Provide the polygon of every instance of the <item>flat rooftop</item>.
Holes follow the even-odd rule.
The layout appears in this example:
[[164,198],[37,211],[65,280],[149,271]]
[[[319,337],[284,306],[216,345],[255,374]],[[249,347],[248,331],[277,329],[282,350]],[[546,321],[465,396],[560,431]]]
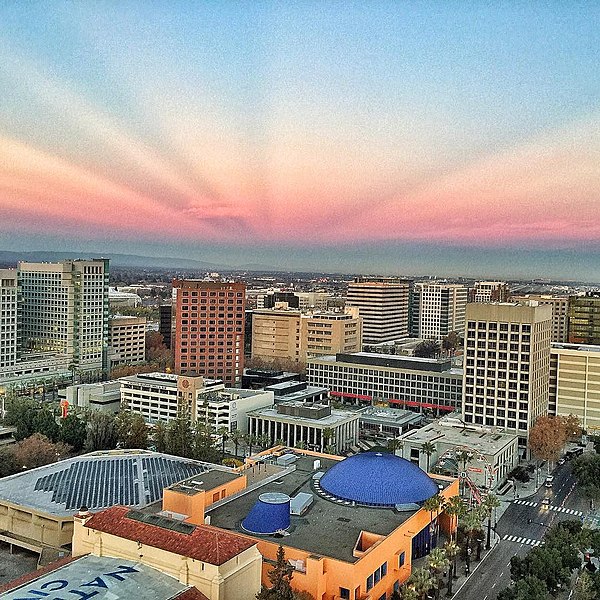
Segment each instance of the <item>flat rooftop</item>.
[[440,373],[448,371],[452,368],[452,362],[450,358],[426,358],[402,355],[396,355],[366,352],[358,352],[356,353],[339,353],[335,355],[320,356],[314,358],[308,359],[309,362],[316,361],[325,361],[335,363],[353,364],[364,367],[375,367],[392,368],[417,371],[437,372]]
[[241,474],[234,472],[215,470],[210,470],[180,482],[171,485],[169,489],[189,495],[194,495],[202,491],[207,491],[223,485],[242,476]]
[[387,425],[385,424],[406,425],[421,422],[424,418],[422,414],[407,410],[372,407],[368,407],[359,411],[360,420],[369,423]]
[[[290,547],[352,563],[360,559],[353,556],[353,550],[362,530],[381,535],[387,536],[415,513],[415,511],[398,512],[394,509],[357,506],[329,500],[318,494],[312,486],[312,476],[318,472],[322,473],[339,462],[331,459],[320,458],[320,468],[315,471],[312,456],[300,456],[294,464],[296,470],[288,473],[247,493],[235,496],[229,501],[215,508],[208,507],[207,512],[210,516],[212,525],[247,535],[259,540],[264,539]],[[288,530],[289,535],[260,535],[249,533],[241,528],[241,523],[248,514],[260,495],[269,492],[278,492],[294,497],[301,492],[313,495],[313,502],[305,514],[301,516],[290,515],[291,524]],[[434,480],[445,488],[451,482],[447,480]]]
[[226,467],[149,451],[133,451],[97,452],[65,460],[0,479],[0,502],[9,502],[30,510],[35,510],[62,518],[72,517],[83,505],[92,511],[119,504],[131,507],[141,508],[162,499],[163,489],[175,483],[194,477],[204,478],[210,471],[218,471],[214,478],[219,478],[221,473],[231,474],[232,470]]
[[330,414],[321,418],[310,418],[286,414],[278,412],[276,404],[274,407],[268,407],[248,412],[246,416],[253,417],[259,417],[288,422],[309,426],[313,426],[317,425],[323,427],[329,427],[346,422],[354,418],[358,417],[358,413],[346,410],[342,410],[332,409]]
[[[23,577],[28,580],[20,584],[16,582],[16,587],[10,588],[1,595],[7,600],[15,600],[49,595],[41,590],[57,590],[56,585],[50,585],[58,580],[68,583],[60,592],[49,593],[54,597],[58,594],[62,597],[87,597],[94,594],[94,600],[129,600],[133,598],[143,598],[147,600],[164,600],[188,598],[192,599],[205,598],[197,589],[180,583],[177,579],[141,563],[121,558],[101,557],[87,555],[71,561],[57,568],[36,576],[36,572],[32,573],[32,577]],[[186,594],[187,590],[194,593]]]
[[429,424],[419,429],[413,430],[403,435],[402,439],[416,445],[420,445],[426,442],[441,442],[457,446],[467,446],[484,454],[494,455],[500,451],[506,446],[512,444],[518,436],[503,432],[495,432],[465,428],[458,422],[454,424],[442,421]]

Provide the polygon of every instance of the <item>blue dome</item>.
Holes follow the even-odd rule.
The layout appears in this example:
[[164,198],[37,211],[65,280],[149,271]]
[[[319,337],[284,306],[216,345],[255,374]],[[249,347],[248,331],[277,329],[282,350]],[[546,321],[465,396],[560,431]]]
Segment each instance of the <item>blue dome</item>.
[[421,469],[409,461],[391,454],[367,452],[348,457],[341,461],[328,470],[321,478],[319,483],[321,490],[343,500],[350,501],[365,505],[380,506],[390,506],[423,502],[438,492],[437,484]]

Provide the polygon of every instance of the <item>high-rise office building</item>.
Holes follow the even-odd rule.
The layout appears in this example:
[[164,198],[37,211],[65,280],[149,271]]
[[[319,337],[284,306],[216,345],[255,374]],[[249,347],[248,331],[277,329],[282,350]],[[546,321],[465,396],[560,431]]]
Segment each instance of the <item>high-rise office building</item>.
[[475,283],[473,287],[469,291],[469,302],[487,303],[492,302],[507,302],[509,295],[509,289],[506,282],[494,281],[480,281]]
[[244,351],[245,284],[232,282],[208,280],[174,280],[173,285],[175,292],[175,318],[174,339],[171,344],[174,354],[175,369],[178,374],[200,375],[222,380],[228,385],[240,385],[243,371]]
[[589,293],[584,296],[571,297],[569,300],[569,327],[568,342],[597,345],[600,344],[600,293],[599,292]]
[[499,428],[519,435],[520,445],[525,446],[529,429],[538,417],[547,413],[548,406],[551,333],[551,306],[525,305],[506,303],[481,304],[473,303],[467,306],[466,317],[463,392],[463,419],[467,423]]
[[334,354],[341,352],[357,352],[361,350],[362,343],[361,332],[361,319],[356,308],[348,308],[344,311],[337,312],[329,311],[302,314],[299,310],[281,309],[254,310],[252,317],[252,357],[269,360],[282,359],[296,362],[303,362],[314,356]]
[[23,351],[61,354],[68,357],[77,372],[108,370],[108,284],[109,278],[108,259],[88,260],[67,260],[56,263],[39,263],[19,262],[17,270],[22,300],[21,309]]
[[468,296],[468,290],[465,286],[457,284],[420,282],[415,284],[412,297],[413,335],[419,338],[440,340],[452,332],[462,332],[464,328],[465,312]]
[[159,307],[159,332],[163,337],[163,342],[167,349],[171,349],[172,327],[173,323],[172,312],[172,304],[161,304]]
[[569,310],[569,296],[558,296],[542,294],[527,294],[519,296],[511,296],[511,301],[523,303],[534,301],[541,305],[550,305],[552,308],[552,341],[558,343],[563,343],[567,342],[568,338]]
[[19,329],[18,325],[19,319],[18,309],[19,293],[17,271],[10,269],[0,269],[0,368],[14,366],[18,360],[19,348]]
[[363,323],[363,343],[372,344],[396,340],[407,336],[409,332],[409,305],[410,281],[390,278],[372,279],[358,278],[348,286],[346,306],[357,307]]

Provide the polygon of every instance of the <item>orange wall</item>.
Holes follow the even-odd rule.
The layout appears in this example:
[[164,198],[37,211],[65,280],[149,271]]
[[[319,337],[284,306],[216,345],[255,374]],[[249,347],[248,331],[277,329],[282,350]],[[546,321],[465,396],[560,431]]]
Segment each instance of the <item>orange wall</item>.
[[[403,582],[409,577],[411,570],[411,554],[413,537],[430,523],[431,515],[428,511],[421,509],[386,537],[376,542],[353,564],[323,556],[320,560],[308,557],[315,556],[306,551],[284,546],[286,558],[294,560],[303,559],[306,565],[306,573],[295,572],[292,581],[292,587],[298,590],[304,590],[312,594],[315,600],[333,600],[339,597],[339,588],[343,587],[350,590],[352,600],[355,588],[360,587],[359,597],[368,595],[375,600],[385,592],[390,595],[395,581]],[[387,562],[387,574],[367,593],[366,586],[366,579],[385,562]],[[278,545],[262,539],[257,545],[263,557],[276,560]],[[441,494],[447,499],[458,494],[458,481],[453,481]],[[269,584],[267,575],[273,566],[263,563],[263,583]],[[405,552],[405,564],[399,568],[399,554]],[[442,518],[440,522],[442,528],[448,525],[449,521]],[[367,538],[373,539],[367,532]]]
[[242,475],[227,483],[208,490],[201,490],[193,494],[189,494],[172,488],[164,488],[162,510],[187,515],[186,521],[195,524],[204,524],[205,508],[217,501],[237,493],[244,489],[247,484],[247,477]]

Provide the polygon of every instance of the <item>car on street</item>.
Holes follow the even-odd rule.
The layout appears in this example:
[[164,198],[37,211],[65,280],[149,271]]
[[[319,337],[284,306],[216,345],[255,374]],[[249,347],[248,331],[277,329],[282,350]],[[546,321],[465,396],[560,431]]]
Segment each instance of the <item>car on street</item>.
[[543,498],[541,502],[541,508],[544,510],[548,510],[550,505],[550,499],[548,498]]
[[565,463],[565,459],[563,458],[562,458],[558,460],[558,465],[563,465]]

